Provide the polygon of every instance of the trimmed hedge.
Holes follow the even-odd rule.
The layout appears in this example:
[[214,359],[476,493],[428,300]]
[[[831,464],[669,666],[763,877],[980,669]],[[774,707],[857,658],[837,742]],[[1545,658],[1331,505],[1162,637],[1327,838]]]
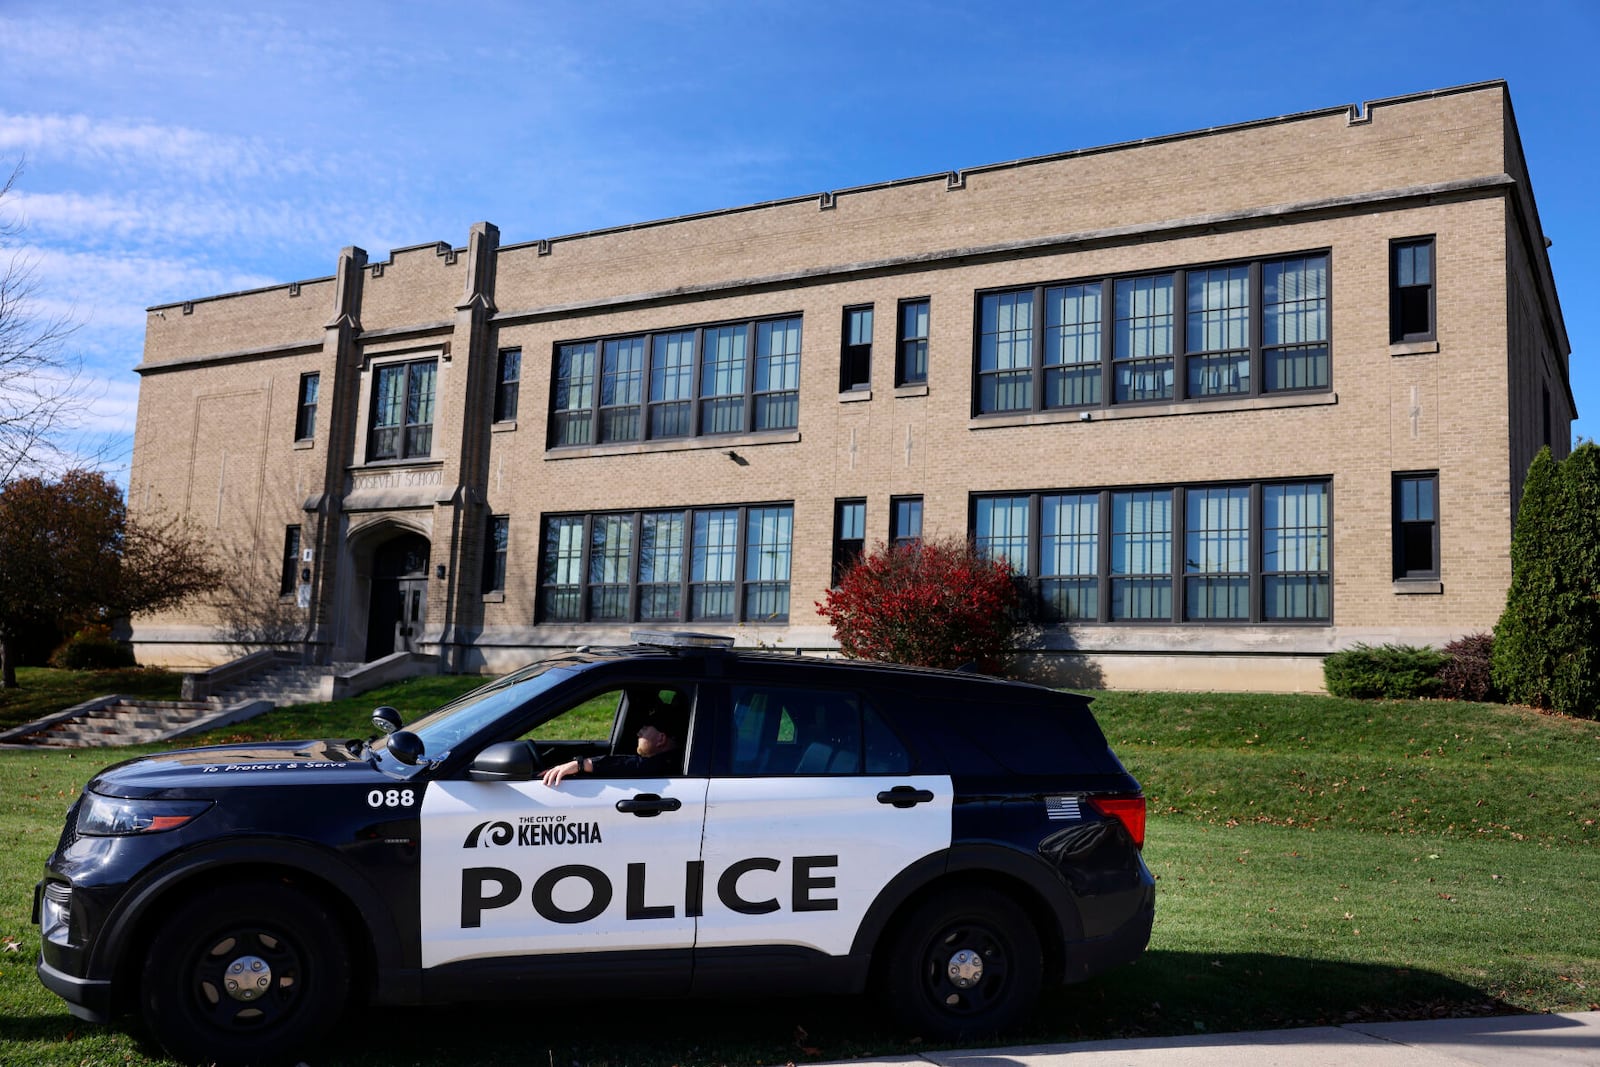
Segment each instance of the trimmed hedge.
[[1324,662],[1325,685],[1332,696],[1360,699],[1410,699],[1437,696],[1441,690],[1439,672],[1447,661],[1446,654],[1431,648],[1391,644],[1372,646],[1363,643],[1328,656]]

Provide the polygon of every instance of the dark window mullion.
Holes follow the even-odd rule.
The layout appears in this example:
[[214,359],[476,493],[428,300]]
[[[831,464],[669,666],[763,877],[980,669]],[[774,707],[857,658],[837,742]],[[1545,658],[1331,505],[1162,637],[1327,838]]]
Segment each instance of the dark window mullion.
[[1097,622],[1105,623],[1110,621],[1110,607],[1112,592],[1111,569],[1111,543],[1112,520],[1111,511],[1114,494],[1109,490],[1101,490],[1098,494],[1098,543],[1097,562],[1099,586],[1099,595],[1097,599]]
[[1032,493],[1028,495],[1029,507],[1028,554],[1027,564],[1028,570],[1027,584],[1034,603],[1029,606],[1034,614],[1043,606],[1042,591],[1042,513],[1041,509],[1042,495],[1038,493]]
[[757,350],[758,335],[756,322],[752,321],[745,325],[747,341],[745,350],[743,418],[742,424],[744,433],[753,432],[754,425],[755,393],[755,371],[758,359]]
[[583,517],[583,536],[578,581],[580,601],[579,606],[579,622],[588,622],[590,614],[590,561],[592,546],[593,521],[595,517],[593,513],[585,513]]
[[1114,280],[1108,277],[1101,280],[1101,362],[1100,407],[1105,408],[1113,405],[1115,388],[1115,304]]
[[689,437],[700,437],[701,378],[703,371],[704,352],[703,347],[705,331],[703,327],[696,327],[693,331],[694,336],[692,341],[690,418]]
[[648,441],[652,439],[651,426],[654,404],[652,397],[653,363],[656,334],[646,333],[644,337],[644,353],[642,369],[642,379],[640,385],[640,416],[641,422],[638,441]]
[[1264,495],[1262,482],[1252,482],[1249,486],[1249,518],[1250,526],[1247,550],[1247,563],[1249,574],[1249,622],[1260,623],[1264,617],[1263,603],[1264,591],[1264,547],[1265,543],[1263,527],[1264,509]]
[[[1186,269],[1180,268],[1173,271],[1173,370],[1174,378],[1172,398],[1175,402],[1189,399],[1188,380],[1188,364],[1187,321],[1189,312]],[[1177,617],[1182,618],[1181,611]]]
[[745,558],[747,550],[748,528],[747,524],[748,508],[741,505],[737,510],[735,572],[733,584],[735,601],[733,619],[739,622],[745,621],[746,592],[745,587]]
[[1170,565],[1173,579],[1172,601],[1173,607],[1170,621],[1191,622],[1187,614],[1187,584],[1189,576],[1187,550],[1187,487],[1175,486],[1171,491],[1172,508]]
[[[1032,386],[1030,411],[1040,411],[1044,409],[1044,397],[1045,383],[1043,366],[1045,349],[1045,338],[1047,315],[1045,301],[1045,287],[1041,285],[1033,289],[1033,332],[1030,348],[1030,371]],[[1037,577],[1037,570],[1032,570],[1032,575]]]
[[1247,317],[1247,341],[1249,345],[1249,370],[1251,387],[1248,395],[1259,396],[1264,392],[1264,370],[1263,343],[1265,316],[1262,280],[1262,261],[1258,259],[1249,263],[1248,285],[1249,313]]
[[629,585],[627,617],[629,621],[637,621],[639,617],[639,572],[642,555],[642,511],[632,513],[632,534],[630,544],[630,558],[628,568]]

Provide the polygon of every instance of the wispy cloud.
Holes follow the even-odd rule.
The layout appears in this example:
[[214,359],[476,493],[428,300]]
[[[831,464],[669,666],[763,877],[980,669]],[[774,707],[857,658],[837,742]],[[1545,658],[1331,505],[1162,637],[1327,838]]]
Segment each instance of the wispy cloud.
[[0,113],[0,153],[11,155],[27,154],[126,173],[149,175],[151,169],[181,173],[189,179],[208,181],[253,179],[269,173],[281,177],[315,174],[321,169],[316,156],[269,145],[261,139],[221,135],[184,126],[103,120],[82,114],[28,114]]

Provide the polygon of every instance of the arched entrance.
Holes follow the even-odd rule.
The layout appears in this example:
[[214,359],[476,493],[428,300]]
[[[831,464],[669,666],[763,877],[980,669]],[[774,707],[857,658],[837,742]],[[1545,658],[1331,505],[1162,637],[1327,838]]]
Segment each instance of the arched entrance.
[[369,662],[397,652],[414,650],[422,635],[426,619],[427,586],[430,546],[428,539],[417,533],[403,533],[376,547],[373,551],[368,614],[365,660]]

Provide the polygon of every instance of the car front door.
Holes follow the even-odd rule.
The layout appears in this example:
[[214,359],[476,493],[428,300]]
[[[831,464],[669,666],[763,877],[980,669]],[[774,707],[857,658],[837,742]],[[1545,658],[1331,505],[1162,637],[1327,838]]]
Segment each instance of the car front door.
[[697,954],[759,946],[796,945],[834,956],[847,954],[867,909],[894,876],[917,860],[950,847],[952,788],[949,776],[911,774],[911,756],[865,700],[853,692],[778,685],[736,684],[729,686],[714,772],[707,791],[704,845],[704,906],[696,941]]
[[[674,774],[647,778],[570,777],[551,788],[539,781],[435,781],[427,786],[422,810],[421,889],[421,955],[424,968],[496,960],[508,976],[548,965],[568,977],[603,971],[648,969],[662,993],[687,988],[695,929],[693,894],[697,883],[707,779]],[[595,738],[590,746],[609,747],[610,738]],[[564,751],[546,758],[565,759]]]

